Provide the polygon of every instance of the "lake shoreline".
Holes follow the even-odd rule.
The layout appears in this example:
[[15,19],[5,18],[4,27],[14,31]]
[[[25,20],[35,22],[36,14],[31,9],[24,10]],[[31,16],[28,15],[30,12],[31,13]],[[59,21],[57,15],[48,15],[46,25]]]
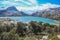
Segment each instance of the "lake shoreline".
[[18,16],[14,17],[15,16],[11,17],[0,17],[1,18],[11,18],[11,19],[23,22],[27,23],[26,22],[34,21],[46,23],[56,25],[60,24],[59,23],[59,21],[46,18],[38,17],[30,16],[26,17],[28,16],[24,16],[16,17]]

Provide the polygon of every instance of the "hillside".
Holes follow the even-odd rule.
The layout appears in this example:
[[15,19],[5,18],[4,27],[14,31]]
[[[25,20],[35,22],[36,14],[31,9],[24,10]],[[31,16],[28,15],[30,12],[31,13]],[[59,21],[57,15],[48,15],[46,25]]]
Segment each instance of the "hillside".
[[19,11],[15,8],[17,7],[12,6],[5,9],[1,10],[0,11],[0,16],[4,17],[5,16],[24,16],[28,14],[23,13],[25,12]]
[[41,17],[52,19],[60,20],[60,7],[56,8],[51,8],[41,11],[37,11],[37,12],[32,14],[32,16],[36,16]]
[[[23,10],[19,11],[16,7],[12,6],[10,7],[9,7],[5,9],[0,9],[0,17],[13,16],[34,16],[47,18],[51,19],[60,20],[60,7],[54,8],[50,8],[42,10],[38,10],[36,11],[34,10],[31,12],[30,13],[22,11]],[[27,15],[27,13],[28,13],[28,14]]]

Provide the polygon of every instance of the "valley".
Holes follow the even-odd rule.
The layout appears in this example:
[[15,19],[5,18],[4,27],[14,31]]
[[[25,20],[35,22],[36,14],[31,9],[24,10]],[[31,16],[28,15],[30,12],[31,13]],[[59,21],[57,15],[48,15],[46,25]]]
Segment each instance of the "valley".
[[0,17],[5,17],[18,16],[32,16],[45,18],[51,19],[55,20],[60,21],[60,7],[55,8],[51,8],[43,10],[38,10],[34,12],[33,10],[33,13],[29,14],[30,13],[26,14],[24,11],[20,11],[15,8],[17,7],[12,6],[10,7],[6,8],[8,9],[0,10]]

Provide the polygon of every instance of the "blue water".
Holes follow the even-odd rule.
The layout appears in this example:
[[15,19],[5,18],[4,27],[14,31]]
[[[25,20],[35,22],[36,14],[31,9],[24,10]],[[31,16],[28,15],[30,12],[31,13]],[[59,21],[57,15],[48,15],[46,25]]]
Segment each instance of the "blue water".
[[53,24],[58,24],[58,22],[56,22],[56,21],[45,18],[37,17],[27,16],[24,16],[20,17],[8,17],[14,20],[17,20],[21,22],[25,22],[34,21],[46,23]]
[[13,19],[13,20],[17,20],[21,22],[25,22],[34,21],[46,23],[53,24],[58,24],[58,22],[56,22],[56,21],[45,18],[38,17],[26,16],[23,16],[19,17],[7,17]]

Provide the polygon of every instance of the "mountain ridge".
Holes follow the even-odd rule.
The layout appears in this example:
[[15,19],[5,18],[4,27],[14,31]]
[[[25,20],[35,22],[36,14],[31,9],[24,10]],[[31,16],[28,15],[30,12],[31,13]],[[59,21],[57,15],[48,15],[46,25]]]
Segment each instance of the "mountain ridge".
[[17,10],[17,8],[13,6],[12,6],[10,7],[9,7],[3,10],[0,10],[0,17],[10,16],[34,16],[47,18],[52,19],[59,19],[60,21],[59,17],[60,19],[60,7],[55,8],[51,8],[43,10],[31,11],[34,12],[30,14],[32,15],[29,15],[29,13],[27,14],[23,11],[21,11]]
[[9,7],[3,10],[0,10],[0,16],[24,16],[28,14],[23,13],[25,12],[19,11],[15,8],[17,7],[12,6],[10,7]]

